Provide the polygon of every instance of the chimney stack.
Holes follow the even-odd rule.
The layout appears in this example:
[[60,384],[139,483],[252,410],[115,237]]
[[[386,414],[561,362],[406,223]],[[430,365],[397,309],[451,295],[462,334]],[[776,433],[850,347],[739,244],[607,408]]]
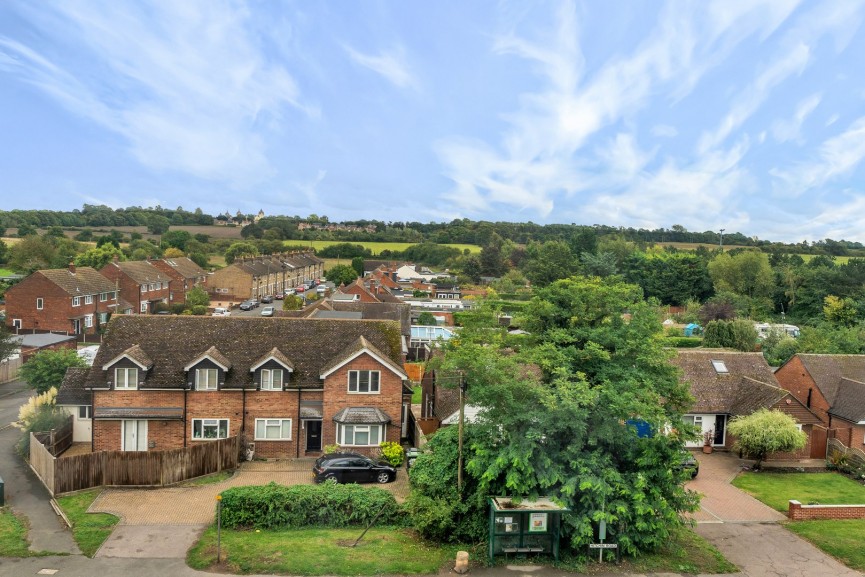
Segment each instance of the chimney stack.
[[74,275],[76,272],[76,268],[74,262],[75,261],[70,261],[68,265],[68,269],[70,273]]

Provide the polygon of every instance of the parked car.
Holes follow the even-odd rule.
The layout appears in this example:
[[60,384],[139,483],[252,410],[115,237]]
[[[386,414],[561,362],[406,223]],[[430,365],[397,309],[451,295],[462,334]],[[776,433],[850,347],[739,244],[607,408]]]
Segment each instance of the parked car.
[[316,483],[331,479],[339,483],[358,483],[375,482],[383,484],[396,480],[397,470],[385,462],[377,462],[366,456],[356,453],[331,453],[318,458],[315,462],[313,469],[314,479]]
[[274,307],[272,306],[267,306],[261,309],[261,316],[268,317],[272,317],[274,314]]
[[326,285],[321,284],[316,287],[316,292],[320,295],[322,295],[326,293],[328,289]]
[[301,286],[295,287],[294,291],[297,293],[301,293],[305,291],[306,289],[307,288],[303,285],[299,285]]
[[283,300],[285,295],[283,292],[279,292],[273,297],[277,300]]
[[253,308],[257,308],[261,305],[260,304],[259,300],[258,300],[254,298],[248,300],[252,304]]
[[220,307],[216,307],[213,312],[211,316],[230,316],[230,311],[226,308]]
[[688,478],[693,479],[696,477],[699,471],[699,462],[690,451],[686,450],[682,452],[679,463],[674,465],[674,469],[677,471],[684,471]]
[[266,304],[273,303],[274,299],[275,298],[271,295],[266,295],[261,298],[261,302],[262,304]]
[[243,311],[249,311],[255,308],[255,305],[250,301],[245,301],[240,304],[238,308]]

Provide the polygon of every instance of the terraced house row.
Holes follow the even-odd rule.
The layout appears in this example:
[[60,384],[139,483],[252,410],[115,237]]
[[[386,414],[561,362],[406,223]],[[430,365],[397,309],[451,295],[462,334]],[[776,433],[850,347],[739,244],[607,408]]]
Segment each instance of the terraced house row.
[[[256,456],[272,458],[321,454],[325,445],[334,444],[368,453],[384,441],[400,441],[406,426],[411,395],[403,365],[407,347],[398,322],[369,320],[166,316],[118,316],[111,320],[92,368],[68,370],[57,403],[70,409],[79,422],[92,415],[91,450],[153,451],[183,447],[240,434],[254,443]],[[76,442],[87,431],[78,427]]]

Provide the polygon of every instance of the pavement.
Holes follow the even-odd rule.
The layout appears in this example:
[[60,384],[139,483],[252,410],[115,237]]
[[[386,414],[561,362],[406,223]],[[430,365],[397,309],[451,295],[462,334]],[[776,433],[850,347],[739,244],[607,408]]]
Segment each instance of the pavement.
[[47,490],[30,468],[15,452],[15,445],[22,435],[20,430],[10,426],[11,422],[17,420],[18,410],[27,400],[32,392],[23,382],[15,381],[8,383],[0,384],[0,475],[5,483],[5,503],[15,512],[24,515],[29,521],[30,551],[48,551],[58,553],[76,554],[80,552],[70,532],[51,506],[51,497]]

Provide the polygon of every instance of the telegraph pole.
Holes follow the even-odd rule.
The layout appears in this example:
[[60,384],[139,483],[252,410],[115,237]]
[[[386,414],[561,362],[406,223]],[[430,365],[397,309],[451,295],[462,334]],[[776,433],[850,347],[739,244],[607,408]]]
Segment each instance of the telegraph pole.
[[459,410],[458,433],[458,491],[461,496],[462,489],[463,452],[463,438],[464,416],[465,394],[465,389],[466,385],[464,375],[461,371],[459,381]]

